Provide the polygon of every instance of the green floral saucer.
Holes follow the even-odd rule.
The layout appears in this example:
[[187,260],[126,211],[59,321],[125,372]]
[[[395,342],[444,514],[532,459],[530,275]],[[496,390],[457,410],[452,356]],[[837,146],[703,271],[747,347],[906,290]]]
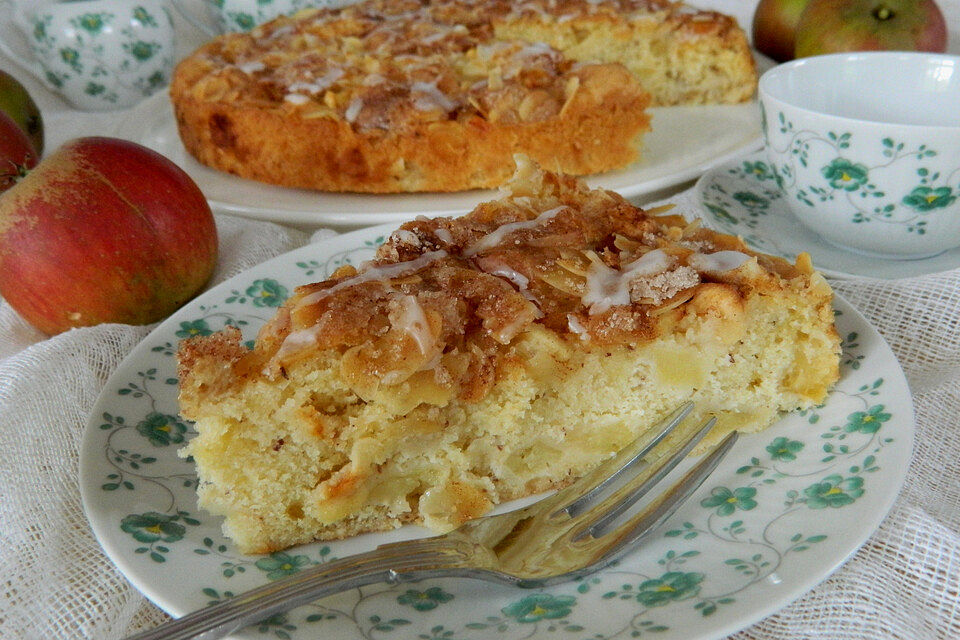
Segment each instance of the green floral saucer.
[[[600,574],[547,589],[525,590],[460,579],[364,587],[264,620],[238,636],[261,639],[471,640],[528,638],[562,640],[647,638],[692,640],[724,637],[777,610],[823,580],[867,539],[891,507],[908,468],[914,429],[913,407],[906,381],[890,350],[879,335],[849,304],[837,299],[837,325],[843,340],[842,378],[823,406],[787,416],[763,433],[744,437],[702,488],[640,550]],[[176,453],[195,432],[177,413],[176,346],[180,339],[236,325],[249,340],[297,285],[320,279],[340,265],[367,260],[392,226],[362,230],[320,242],[268,261],[210,290],[165,321],[122,362],[106,385],[87,425],[80,458],[81,486],[86,513],[105,551],[136,587],[164,609],[177,616],[319,564],[388,542],[427,535],[425,530],[410,526],[385,534],[372,534],[336,542],[306,545],[263,556],[243,556],[220,533],[221,520],[197,508],[194,466]]]
[[694,197],[705,210],[705,224],[722,232],[741,236],[752,249],[794,260],[799,252],[809,252],[815,266],[826,275],[837,278],[866,277],[886,279],[913,277],[960,268],[960,249],[951,250],[932,257],[914,260],[899,260],[866,255],[840,248],[824,240],[800,222],[786,206],[764,150],[743,158],[722,164],[703,175],[695,186]]

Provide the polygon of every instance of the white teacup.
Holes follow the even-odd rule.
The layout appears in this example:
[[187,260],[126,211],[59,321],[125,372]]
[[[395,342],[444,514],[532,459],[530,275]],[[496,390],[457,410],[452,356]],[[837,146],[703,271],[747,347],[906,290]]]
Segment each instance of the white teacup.
[[168,84],[174,63],[174,32],[171,18],[162,0],[78,0],[64,1],[2,0],[1,4],[8,14],[3,20],[16,25],[26,40],[29,52],[14,50],[10,41],[0,41],[0,49],[40,79],[48,88],[61,95],[74,107],[84,110],[108,110],[132,106]]
[[200,3],[207,9],[207,16],[199,16],[191,10],[190,3],[184,0],[172,0],[174,5],[183,16],[196,27],[211,36],[229,32],[246,32],[258,25],[282,15],[288,15],[307,8],[337,7],[352,3],[357,0],[193,0],[193,4]]
[[803,58],[772,68],[760,78],[759,93],[766,150],[776,178],[790,208],[797,218],[827,241],[854,251],[891,258],[923,258],[960,246],[960,56],[901,52],[858,52]]

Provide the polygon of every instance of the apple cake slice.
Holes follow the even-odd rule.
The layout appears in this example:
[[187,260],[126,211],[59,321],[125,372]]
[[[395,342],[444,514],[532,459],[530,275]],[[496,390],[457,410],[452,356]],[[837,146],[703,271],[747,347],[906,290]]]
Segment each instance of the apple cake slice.
[[195,421],[198,434],[182,452],[196,460],[201,507],[226,517],[225,530],[243,552],[266,552],[309,541],[338,538],[413,522],[442,531],[485,513],[495,504],[567,484],[630,441],[684,400],[694,399],[699,413],[714,412],[720,419],[704,447],[734,429],[753,432],[767,427],[784,411],[819,404],[838,377],[839,340],[833,324],[832,291],[804,254],[793,264],[748,250],[740,239],[710,231],[675,215],[643,211],[612,192],[588,189],[578,179],[546,172],[521,159],[504,198],[482,204],[463,218],[422,219],[402,225],[360,270],[344,266],[328,280],[299,287],[247,350],[236,329],[183,342],[178,353],[182,416]]

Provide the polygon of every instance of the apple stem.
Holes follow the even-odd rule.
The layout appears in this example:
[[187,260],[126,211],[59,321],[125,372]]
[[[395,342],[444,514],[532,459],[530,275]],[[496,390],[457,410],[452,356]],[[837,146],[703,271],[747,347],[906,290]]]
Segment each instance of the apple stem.
[[[0,172],[0,185],[10,184],[10,186],[20,181],[29,173],[30,169],[26,163],[21,164],[11,161],[8,162],[12,169],[12,170]],[[1,191],[6,189],[0,189]]]
[[885,5],[882,5],[873,10],[872,14],[875,18],[881,21],[885,21],[890,19],[894,17],[895,15],[894,11]]

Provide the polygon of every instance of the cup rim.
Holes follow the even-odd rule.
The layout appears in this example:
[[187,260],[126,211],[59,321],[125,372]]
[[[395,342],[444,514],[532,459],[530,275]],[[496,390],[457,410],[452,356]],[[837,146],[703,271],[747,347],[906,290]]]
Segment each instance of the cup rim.
[[769,86],[776,77],[791,72],[798,67],[817,64],[828,64],[832,61],[855,61],[882,58],[904,59],[908,58],[938,61],[952,61],[960,72],[960,55],[945,53],[906,51],[860,51],[828,54],[800,58],[780,64],[764,72],[758,80],[758,97],[766,97],[803,113],[831,119],[840,122],[889,126],[914,130],[930,130],[947,133],[960,133],[960,125],[918,124],[844,116],[804,106],[771,92]]

